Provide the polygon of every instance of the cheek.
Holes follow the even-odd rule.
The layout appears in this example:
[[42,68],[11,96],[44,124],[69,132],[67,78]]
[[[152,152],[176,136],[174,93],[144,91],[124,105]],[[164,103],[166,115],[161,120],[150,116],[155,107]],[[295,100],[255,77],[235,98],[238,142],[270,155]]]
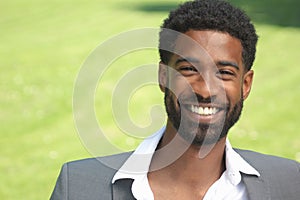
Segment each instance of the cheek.
[[178,111],[180,110],[180,106],[179,106],[177,97],[176,96],[171,90],[167,89],[166,88],[165,95],[165,102],[166,106],[169,111],[169,113],[173,112]]
[[243,95],[242,85],[240,84],[224,84],[226,95],[231,104],[233,104],[233,105],[240,101]]
[[175,94],[176,98],[180,96],[183,93],[188,90],[191,90],[191,85],[188,81],[188,80],[182,77],[176,77],[174,78],[169,80],[169,85],[168,83],[169,90],[171,90],[174,96]]

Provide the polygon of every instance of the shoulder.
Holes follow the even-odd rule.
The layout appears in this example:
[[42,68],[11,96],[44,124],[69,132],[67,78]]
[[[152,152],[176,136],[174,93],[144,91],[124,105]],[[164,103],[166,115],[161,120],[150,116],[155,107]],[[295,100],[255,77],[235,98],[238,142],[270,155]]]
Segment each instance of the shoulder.
[[296,161],[289,159],[281,157],[270,155],[260,153],[248,150],[237,149],[233,149],[238,153],[246,160],[250,162],[254,162],[256,164],[274,163],[278,165],[285,165],[298,166],[299,168],[300,163],[299,163]]
[[288,159],[270,155],[263,154],[251,151],[246,150],[234,149],[238,154],[260,173],[260,177],[244,174],[242,174],[243,180],[247,188],[249,195],[256,197],[252,199],[299,199],[300,191],[300,164],[293,160]]
[[124,153],[117,154],[106,156],[93,158],[89,158],[80,160],[77,160],[65,163],[64,166],[67,166],[69,170],[70,169],[74,170],[77,169],[83,169],[87,170],[88,168],[89,170],[98,169],[99,171],[99,167],[101,169],[109,168],[113,169],[118,170],[131,154],[133,152],[126,152]]
[[260,173],[260,176],[258,177],[249,176],[243,173],[243,179],[246,184],[247,188],[252,195],[259,192],[264,193],[271,195],[271,199],[299,199],[300,191],[300,164],[293,160],[288,159],[270,155],[263,154],[251,151],[235,149],[235,151],[241,155],[246,161]]
[[107,171],[117,171],[127,159],[131,154],[133,152],[125,152],[127,153],[123,153],[106,156],[100,157],[90,158],[72,161],[68,162],[63,165],[63,170],[67,170],[69,175],[73,173],[79,174],[94,173],[100,173],[102,170]]
[[116,172],[122,165],[131,154],[131,152],[127,152],[129,153],[125,153],[102,157],[84,159],[65,163],[62,168],[60,174],[58,178],[53,192],[51,196],[51,200],[62,199],[99,199],[100,196],[104,199],[110,199],[111,195],[109,191],[111,191],[111,184],[112,178]]
[[255,168],[261,173],[275,174],[275,173],[288,175],[286,174],[293,174],[299,178],[300,178],[300,164],[296,161],[289,159],[271,155],[268,155],[248,150],[234,149],[237,153],[241,155],[247,162]]

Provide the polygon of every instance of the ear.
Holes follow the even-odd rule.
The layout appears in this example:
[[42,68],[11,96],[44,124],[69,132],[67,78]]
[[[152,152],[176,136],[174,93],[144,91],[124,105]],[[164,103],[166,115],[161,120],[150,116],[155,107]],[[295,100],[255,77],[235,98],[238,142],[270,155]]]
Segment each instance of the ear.
[[162,62],[160,62],[159,65],[159,70],[158,74],[159,86],[162,92],[165,92],[165,89],[167,85],[168,78],[167,75],[168,77],[167,71],[168,73],[167,67],[169,67]]
[[245,100],[249,95],[251,90],[252,84],[254,73],[254,71],[252,70],[247,71],[244,75],[243,82],[243,99]]

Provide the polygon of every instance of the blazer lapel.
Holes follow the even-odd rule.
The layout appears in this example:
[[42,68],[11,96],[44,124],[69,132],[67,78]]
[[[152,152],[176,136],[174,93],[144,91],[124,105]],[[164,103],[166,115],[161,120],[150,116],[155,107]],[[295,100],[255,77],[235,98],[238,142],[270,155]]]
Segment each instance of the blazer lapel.
[[259,177],[251,175],[243,174],[242,173],[242,178],[245,184],[248,194],[250,200],[269,200],[271,199],[270,188],[268,182],[266,182]]
[[112,190],[113,200],[135,200],[131,191],[131,187],[133,182],[133,179],[119,179],[121,180],[117,180],[113,185],[112,183]]

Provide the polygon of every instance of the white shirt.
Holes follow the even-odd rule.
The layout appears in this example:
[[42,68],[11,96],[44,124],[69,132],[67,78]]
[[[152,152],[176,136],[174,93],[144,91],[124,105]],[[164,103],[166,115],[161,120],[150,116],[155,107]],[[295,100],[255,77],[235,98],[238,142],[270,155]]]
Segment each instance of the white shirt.
[[[114,176],[112,182],[113,184],[116,180],[128,178],[134,180],[131,188],[133,196],[138,200],[154,200],[154,196],[149,184],[147,176],[148,171],[151,161],[152,157],[163,134],[165,129],[165,126],[157,132],[143,141],[117,172]],[[260,176],[257,170],[255,169],[248,163],[237,153],[232,149],[231,145],[227,139],[225,151],[226,157],[226,169],[218,180],[209,188],[204,197],[204,200],[248,200],[246,188],[242,181],[241,172],[247,174],[253,175]]]

